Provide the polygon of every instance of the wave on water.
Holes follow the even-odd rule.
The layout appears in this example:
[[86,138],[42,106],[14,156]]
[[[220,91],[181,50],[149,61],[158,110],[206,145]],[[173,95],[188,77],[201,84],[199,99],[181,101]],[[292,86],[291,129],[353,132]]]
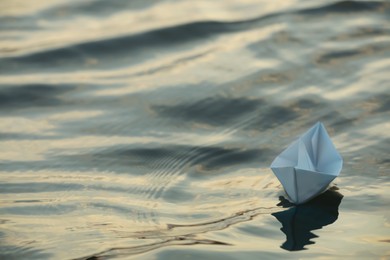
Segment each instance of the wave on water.
[[[89,1],[37,0],[32,4],[11,0],[0,2],[0,234],[0,259],[77,259],[144,258],[172,259],[187,256],[191,259],[225,259],[292,258],[290,251],[296,251],[293,257],[307,258],[384,257],[387,251],[389,188],[389,113],[390,25],[388,21],[390,5],[387,1],[288,1],[284,2],[227,0],[223,2],[173,0],[159,1]],[[306,205],[296,206],[289,203],[280,184],[268,168],[274,157],[316,121],[323,122],[346,164],[330,190]],[[341,248],[350,248],[346,256]]]

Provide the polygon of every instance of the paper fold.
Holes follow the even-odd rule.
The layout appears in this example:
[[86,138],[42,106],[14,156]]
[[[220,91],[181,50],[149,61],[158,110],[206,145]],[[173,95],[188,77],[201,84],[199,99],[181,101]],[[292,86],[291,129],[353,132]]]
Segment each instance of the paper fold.
[[323,124],[318,122],[283,151],[280,155],[275,158],[270,167],[283,186],[290,199],[296,204],[300,204],[305,202],[325,191],[330,183],[338,176],[341,170],[343,161],[340,155],[335,148]]

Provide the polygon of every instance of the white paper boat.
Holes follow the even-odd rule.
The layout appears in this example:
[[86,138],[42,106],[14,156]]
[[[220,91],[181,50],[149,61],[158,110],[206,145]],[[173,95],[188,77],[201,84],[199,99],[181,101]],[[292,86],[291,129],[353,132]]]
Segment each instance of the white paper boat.
[[328,186],[339,174],[341,170],[343,162],[341,157],[335,148],[325,128],[322,123],[318,122],[298,139],[283,151],[280,155],[275,158],[270,167],[283,186],[291,201],[297,204],[301,204],[320,194],[326,190]]

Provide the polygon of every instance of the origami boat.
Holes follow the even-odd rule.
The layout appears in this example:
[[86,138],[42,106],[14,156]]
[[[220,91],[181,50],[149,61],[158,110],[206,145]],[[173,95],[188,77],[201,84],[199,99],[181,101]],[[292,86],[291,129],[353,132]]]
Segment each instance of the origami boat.
[[280,155],[275,158],[270,167],[283,186],[285,191],[292,202],[296,204],[302,204],[327,190],[328,186],[339,174],[342,168],[343,161],[340,155],[335,148],[323,124],[318,122],[311,128],[283,151]]

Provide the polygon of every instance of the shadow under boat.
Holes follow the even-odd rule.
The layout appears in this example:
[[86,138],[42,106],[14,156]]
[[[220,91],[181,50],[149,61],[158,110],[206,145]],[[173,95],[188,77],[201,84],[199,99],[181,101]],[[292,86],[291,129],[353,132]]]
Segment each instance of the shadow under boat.
[[333,187],[322,194],[302,205],[295,205],[291,203],[286,199],[283,196],[279,197],[280,203],[276,206],[281,206],[288,209],[284,211],[278,212],[272,214],[282,225],[281,231],[286,235],[286,240],[280,247],[286,250],[293,251],[304,250],[306,245],[312,244],[316,243],[310,240],[319,236],[312,233],[313,230],[320,229],[324,226],[334,223],[337,219],[339,214],[338,209],[342,199],[343,195],[337,192],[338,187]]

